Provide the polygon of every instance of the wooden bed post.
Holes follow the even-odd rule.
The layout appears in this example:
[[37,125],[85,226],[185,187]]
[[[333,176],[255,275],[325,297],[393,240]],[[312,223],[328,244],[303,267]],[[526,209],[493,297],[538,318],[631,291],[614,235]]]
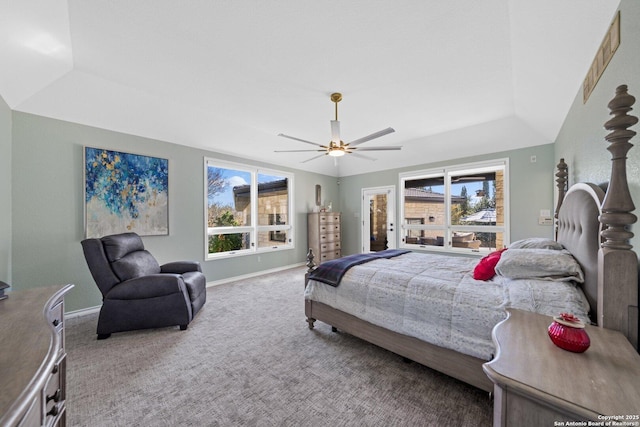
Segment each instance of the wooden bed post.
[[309,248],[308,251],[307,256],[307,260],[306,265],[308,269],[307,268],[307,273],[311,273],[316,267],[316,265],[314,259],[315,258],[313,252],[311,248]]
[[[306,265],[308,269],[305,275],[305,291],[309,280],[310,275],[317,267],[316,263],[315,265],[313,250],[309,247],[307,255],[307,261]],[[310,316],[311,311],[312,313],[312,301],[305,299],[305,313],[307,317],[306,321],[309,329],[313,329],[316,319]]]
[[635,235],[630,230],[631,225],[637,221],[637,217],[631,212],[635,209],[628,186],[626,171],[627,154],[633,145],[629,141],[637,132],[627,129],[638,122],[638,118],[627,113],[632,110],[631,106],[635,103],[635,98],[627,93],[627,85],[621,85],[616,90],[616,95],[608,105],[614,117],[605,123],[605,129],[611,131],[605,138],[610,144],[608,148],[612,156],[612,168],[610,181],[602,207],[602,213],[599,219],[603,226],[602,236],[603,240],[598,256],[599,267],[598,282],[598,317],[597,322],[599,326],[621,331],[627,337],[634,347],[638,350],[638,259],[629,241]]
[[554,216],[555,220],[555,239],[557,239],[558,229],[558,215],[566,193],[568,186],[568,167],[563,158],[562,157],[556,167],[557,171],[555,175],[557,177],[556,181],[558,190],[558,199],[556,207]]
[[307,260],[306,264],[307,268],[307,270],[305,274],[305,290],[309,279],[310,272],[311,274],[317,267],[314,260],[314,256],[313,252],[311,248],[309,248],[308,251],[306,259]]

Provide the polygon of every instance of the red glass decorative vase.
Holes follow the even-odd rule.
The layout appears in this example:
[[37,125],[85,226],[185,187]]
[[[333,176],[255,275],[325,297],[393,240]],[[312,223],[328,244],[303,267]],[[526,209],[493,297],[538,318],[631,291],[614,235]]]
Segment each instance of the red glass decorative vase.
[[554,316],[554,320],[548,328],[548,333],[551,340],[554,344],[561,348],[572,352],[581,353],[587,350],[590,345],[590,339],[585,329],[585,324],[572,314],[566,313],[562,313],[558,316]]

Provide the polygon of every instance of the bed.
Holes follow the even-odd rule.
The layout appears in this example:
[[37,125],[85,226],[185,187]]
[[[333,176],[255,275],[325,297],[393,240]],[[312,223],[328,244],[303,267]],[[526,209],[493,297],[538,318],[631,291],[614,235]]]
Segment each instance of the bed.
[[[624,85],[617,88],[616,95],[609,104],[613,117],[605,124],[612,160],[611,178],[607,186],[579,182],[567,190],[567,167],[563,160],[559,163],[556,178],[559,196],[556,211],[556,242],[562,246],[554,249],[507,248],[495,269],[501,271],[504,263],[505,275],[499,274],[486,282],[473,279],[473,271],[479,260],[431,254],[395,253],[353,266],[345,272],[337,287],[326,283],[310,252],[307,262],[309,269],[305,278],[305,313],[310,330],[318,320],[328,324],[335,330],[343,331],[489,392],[494,386],[483,371],[482,365],[492,358],[491,330],[506,314],[506,308],[514,307],[550,315],[571,311],[599,326],[621,331],[637,350],[638,346],[638,259],[628,241],[634,236],[629,229],[636,219],[626,177],[626,154],[632,146],[628,141],[636,134],[629,129],[638,119],[628,114],[635,100]],[[566,255],[577,263],[579,272],[563,264],[559,281],[525,277],[509,273],[508,262],[519,250]],[[440,303],[446,300],[453,303],[453,308]],[[478,290],[487,297],[478,301]],[[550,290],[551,298],[543,296]]]

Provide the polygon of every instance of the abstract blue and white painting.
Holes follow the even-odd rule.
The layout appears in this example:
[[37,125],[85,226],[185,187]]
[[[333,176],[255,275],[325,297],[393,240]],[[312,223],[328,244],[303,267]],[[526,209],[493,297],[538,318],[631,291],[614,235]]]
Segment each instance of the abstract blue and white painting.
[[85,205],[86,239],[125,232],[135,232],[141,235],[168,235],[168,159],[159,158],[89,147],[85,147],[84,158],[85,190]]

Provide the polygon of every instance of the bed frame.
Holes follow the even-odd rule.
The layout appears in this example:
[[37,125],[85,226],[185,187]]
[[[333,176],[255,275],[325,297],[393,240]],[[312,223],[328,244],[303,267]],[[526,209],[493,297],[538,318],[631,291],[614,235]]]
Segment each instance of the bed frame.
[[[627,93],[626,85],[617,87],[615,96],[608,105],[614,117],[605,123],[605,128],[611,132],[606,136],[612,157],[612,172],[608,186],[582,183],[574,185],[567,190],[567,166],[563,159],[559,162],[556,177],[559,196],[556,211],[556,239],[572,253],[585,272],[584,291],[592,308],[591,312],[592,322],[600,327],[618,330],[626,336],[634,347],[638,350],[638,259],[629,242],[633,235],[629,227],[638,220],[631,212],[635,209],[629,190],[626,172],[626,156],[632,145],[629,141],[636,133],[628,129],[639,121],[636,117],[628,114],[636,99]],[[421,340],[385,329],[319,302],[305,300],[305,312],[309,328],[313,329],[316,319],[328,324],[335,330],[340,330],[489,392],[493,391],[493,384],[483,372],[482,365],[487,361],[428,343]],[[308,269],[305,279],[305,287],[310,274],[316,267],[310,250],[306,260]]]

